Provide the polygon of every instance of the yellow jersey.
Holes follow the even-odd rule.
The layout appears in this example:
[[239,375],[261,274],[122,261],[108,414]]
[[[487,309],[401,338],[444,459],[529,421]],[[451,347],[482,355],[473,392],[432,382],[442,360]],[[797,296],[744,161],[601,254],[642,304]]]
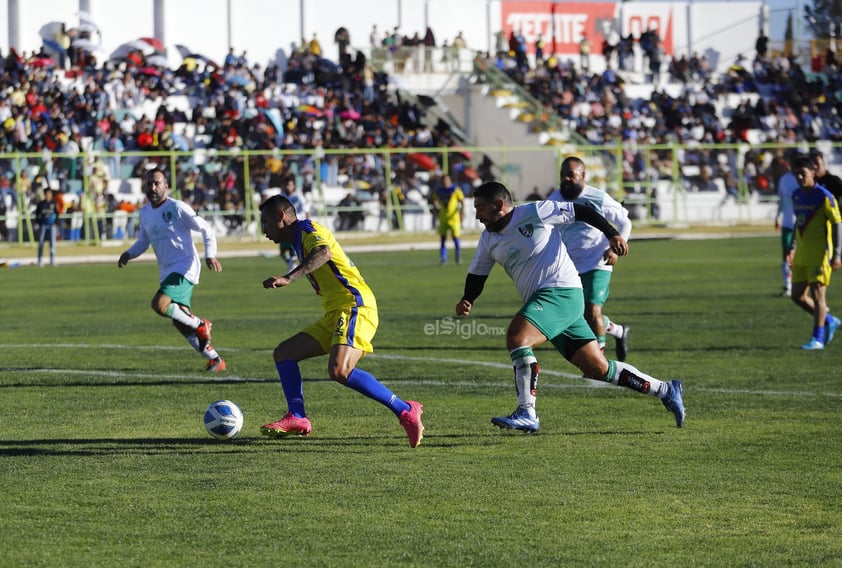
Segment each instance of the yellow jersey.
[[317,294],[321,296],[325,312],[351,306],[376,308],[376,301],[372,291],[366,283],[358,269],[346,254],[329,229],[314,221],[299,219],[295,226],[292,245],[299,259],[305,259],[316,247],[327,246],[332,256],[325,264],[310,273],[307,277]]
[[842,222],[838,205],[833,195],[822,186],[817,184],[811,190],[800,188],[793,193],[793,203],[796,220],[795,227],[796,250],[794,264],[815,266],[827,261],[831,258],[831,225]]
[[464,199],[464,192],[454,184],[446,187],[442,186],[437,189],[435,195],[436,200],[439,206],[439,223],[443,225],[451,225],[449,226],[461,225],[460,212],[460,207]]

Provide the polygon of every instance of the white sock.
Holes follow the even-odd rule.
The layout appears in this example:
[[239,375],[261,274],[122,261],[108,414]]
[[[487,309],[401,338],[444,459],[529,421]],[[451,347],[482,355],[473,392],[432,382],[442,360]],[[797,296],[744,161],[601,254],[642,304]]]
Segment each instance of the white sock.
[[167,310],[167,315],[175,321],[183,324],[193,329],[197,329],[202,322],[202,319],[192,314],[185,308],[176,304],[170,304]]
[[518,407],[526,409],[531,417],[536,417],[535,404],[536,406],[537,385],[537,381],[539,369],[536,358],[530,347],[519,347],[510,352],[515,374],[515,382],[518,399]]
[[622,338],[624,331],[624,326],[611,321],[608,317],[603,315],[603,319],[607,335],[617,338]]
[[654,378],[642,372],[635,367],[626,363],[612,360],[609,360],[609,371],[605,379],[607,382],[631,389],[642,394],[647,394],[661,398],[665,397],[668,393],[669,389],[668,383]]
[[791,291],[791,280],[792,276],[791,267],[784,261],[781,266],[782,271],[782,275],[784,282],[784,286],[787,291]]
[[188,342],[194,350],[201,354],[202,356],[208,360],[216,359],[219,355],[215,350],[210,344],[203,350],[201,349],[199,344],[199,340],[195,332],[193,332],[186,336],[185,337]]

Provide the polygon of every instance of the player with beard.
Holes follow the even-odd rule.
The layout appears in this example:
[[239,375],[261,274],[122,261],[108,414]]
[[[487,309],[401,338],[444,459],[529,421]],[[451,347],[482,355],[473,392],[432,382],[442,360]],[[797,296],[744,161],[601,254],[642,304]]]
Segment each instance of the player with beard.
[[540,422],[535,410],[539,367],[533,349],[549,340],[564,357],[582,371],[585,377],[606,382],[658,397],[672,414],[678,427],[683,426],[685,415],[681,382],[658,380],[623,362],[606,359],[584,317],[584,300],[578,271],[566,251],[558,226],[583,220],[604,232],[615,255],[624,256],[628,251],[627,242],[608,221],[592,208],[571,202],[539,201],[516,206],[508,189],[497,181],[483,183],[473,194],[476,217],[485,227],[467,274],[463,296],[456,306],[456,314],[463,317],[470,314],[495,263],[502,265],[514,283],[524,303],[509,325],[506,338],[507,346],[514,369],[518,406],[511,415],[491,418],[497,427],[533,433],[539,430]]
[[226,370],[226,363],[210,344],[212,323],[190,312],[193,288],[199,283],[201,268],[200,258],[192,239],[194,230],[202,235],[205,253],[205,264],[216,273],[223,269],[217,258],[217,243],[212,227],[187,204],[168,196],[168,181],[163,170],[155,167],[146,174],[144,189],[148,202],[139,212],[139,230],[136,242],[118,258],[118,267],[122,269],[130,260],[139,256],[152,246],[158,262],[160,286],[151,303],[152,309],[161,316],[171,318],[173,324],[193,348],[207,360],[206,372],[220,372]]
[[[613,322],[601,311],[609,296],[613,268],[619,257],[611,248],[603,232],[584,222],[578,222],[558,226],[568,253],[578,271],[582,282],[585,301],[585,318],[596,336],[600,347],[604,352],[607,334],[615,337],[616,360],[626,361],[630,326]],[[575,203],[591,207],[604,216],[627,242],[630,237],[632,226],[627,210],[606,192],[586,183],[586,170],[584,162],[576,157],[568,157],[563,161],[560,171],[560,188],[551,193],[547,199]]]

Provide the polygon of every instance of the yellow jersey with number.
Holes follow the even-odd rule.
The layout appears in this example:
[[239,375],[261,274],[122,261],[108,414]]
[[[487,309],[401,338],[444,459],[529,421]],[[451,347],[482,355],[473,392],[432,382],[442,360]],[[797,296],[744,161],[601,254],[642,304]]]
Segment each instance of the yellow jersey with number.
[[292,245],[300,259],[304,259],[316,248],[324,246],[330,250],[331,257],[325,264],[310,273],[307,277],[317,294],[321,296],[325,311],[331,311],[350,306],[377,308],[375,297],[358,269],[346,254],[330,231],[322,225],[312,220],[298,220],[295,227]]

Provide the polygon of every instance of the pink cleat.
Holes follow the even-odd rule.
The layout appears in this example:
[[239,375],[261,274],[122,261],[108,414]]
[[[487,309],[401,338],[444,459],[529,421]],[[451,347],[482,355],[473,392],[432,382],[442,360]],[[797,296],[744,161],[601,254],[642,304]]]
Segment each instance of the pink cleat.
[[310,421],[306,417],[302,418],[294,416],[291,412],[287,412],[281,419],[275,422],[264,425],[260,428],[261,433],[266,436],[279,438],[291,435],[308,436],[311,434],[312,428]]
[[423,405],[419,402],[407,400],[410,410],[401,412],[399,419],[400,423],[404,428],[408,436],[410,448],[414,448],[419,445],[423,437],[424,426],[421,421],[421,416],[423,412]]

